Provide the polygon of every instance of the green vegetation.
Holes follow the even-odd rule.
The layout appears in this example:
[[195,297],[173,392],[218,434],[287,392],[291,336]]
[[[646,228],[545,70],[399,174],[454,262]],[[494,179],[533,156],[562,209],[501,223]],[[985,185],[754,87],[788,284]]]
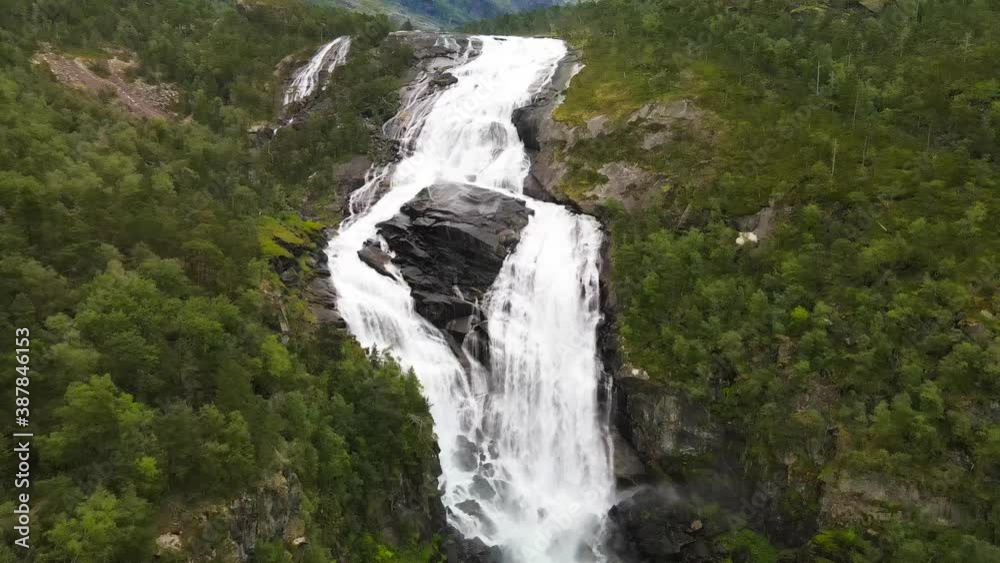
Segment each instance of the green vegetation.
[[405,20],[420,29],[445,28],[472,21],[496,17],[502,14],[561,4],[563,0],[312,0],[316,3],[338,5],[366,12],[391,14],[395,18]]
[[[572,125],[601,114],[613,118],[610,134],[578,143],[564,156],[571,165],[570,194],[580,198],[605,162],[626,161],[663,176],[665,183],[647,187],[642,209],[631,213],[609,204],[613,236],[613,265],[624,359],[664,384],[697,400],[744,438],[743,471],[762,480],[780,474],[782,510],[794,519],[821,523],[821,532],[798,549],[799,557],[819,561],[1000,561],[1000,419],[995,402],[1000,394],[1000,232],[990,226],[999,213],[1000,97],[996,60],[1000,59],[1000,11],[995,3],[975,0],[897,0],[875,13],[853,1],[607,1],[502,18],[486,26],[490,32],[549,33],[567,38],[583,50],[586,65],[556,116]],[[670,140],[648,151],[641,146],[656,124],[626,121],[633,111],[648,103],[689,103],[693,118],[665,126]],[[766,207],[775,212],[777,227],[756,245],[735,245],[742,221]],[[772,551],[750,534],[727,539],[735,560],[773,560]]]
[[123,48],[135,51],[142,63],[141,74],[155,81],[162,80],[179,84],[185,94],[180,110],[210,125],[236,118],[228,106],[238,107],[256,117],[269,117],[277,92],[273,72],[276,64],[284,57],[345,34],[356,35],[360,48],[370,47],[380,41],[391,28],[385,17],[372,17],[341,10],[313,6],[300,0],[251,0],[236,2],[184,0],[161,6],[126,0],[38,0],[34,2],[3,0],[0,4],[0,24],[16,35],[9,38],[24,49],[33,49],[36,41],[47,41],[66,51],[91,53],[104,47]]
[[[435,551],[433,536],[438,519],[437,460],[431,420],[415,379],[384,358],[361,351],[341,330],[314,324],[297,286],[285,286],[273,267],[294,255],[304,273],[320,227],[296,213],[319,187],[331,191],[333,167],[350,156],[372,152],[369,123],[380,124],[391,114],[407,54],[373,48],[389,25],[382,19],[284,1],[233,5],[210,0],[85,2],[0,2],[0,332],[13,339],[15,326],[30,328],[30,429],[34,434],[31,490],[31,520],[31,562],[148,562],[158,550],[162,561],[233,561],[238,549],[254,550],[256,562],[427,561]],[[176,82],[183,96],[176,110],[188,121],[138,120],[99,99],[56,83],[46,69],[29,61],[44,40],[56,52],[129,48],[138,53],[143,77]],[[248,123],[271,116],[278,87],[274,66],[289,53],[309,54],[319,42],[347,32],[359,36],[341,87],[329,89],[303,129],[287,129],[264,150],[246,132]],[[25,560],[13,548],[13,481],[3,480],[1,561]],[[14,406],[14,357],[2,354],[3,402]],[[157,545],[156,537],[168,533],[179,536],[180,551]],[[8,476],[16,474],[13,456],[4,456],[1,469]],[[2,446],[11,450],[9,419]]]

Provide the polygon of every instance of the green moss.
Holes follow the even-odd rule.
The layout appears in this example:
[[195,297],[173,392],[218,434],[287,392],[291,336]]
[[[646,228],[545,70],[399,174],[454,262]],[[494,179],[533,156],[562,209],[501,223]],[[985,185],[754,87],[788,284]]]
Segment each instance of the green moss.
[[303,219],[295,214],[287,213],[277,218],[269,216],[261,217],[257,223],[258,240],[263,254],[267,257],[291,257],[292,255],[286,247],[291,246],[312,246],[312,239],[323,226],[317,222]]
[[764,537],[748,529],[743,529],[729,532],[719,537],[718,544],[726,550],[735,561],[744,561],[748,563],[779,563],[779,551]]
[[278,257],[290,257],[293,255],[284,247],[279,243],[284,243],[290,245],[302,245],[306,240],[297,235],[276,219],[272,217],[264,217],[259,220],[257,225],[258,239],[262,253],[269,258]]

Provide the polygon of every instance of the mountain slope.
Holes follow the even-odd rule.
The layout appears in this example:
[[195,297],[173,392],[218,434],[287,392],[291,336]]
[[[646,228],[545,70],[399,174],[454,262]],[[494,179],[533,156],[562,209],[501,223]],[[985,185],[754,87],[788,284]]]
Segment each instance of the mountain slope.
[[[990,2],[792,2],[778,1],[609,0],[507,17],[476,28],[487,33],[557,34],[579,47],[585,67],[574,79],[536,163],[536,179],[551,191],[607,218],[612,230],[612,282],[623,366],[618,383],[619,428],[681,497],[658,521],[655,510],[622,519],[626,526],[661,526],[677,513],[691,516],[677,528],[677,542],[639,544],[650,560],[664,560],[674,547],[695,562],[702,540],[737,561],[807,560],[858,561],[1000,561],[1000,415],[996,400],[1000,393],[1000,234],[988,225],[1000,212],[1000,87],[995,77],[1000,11]],[[691,518],[708,534],[692,534]]]
[[[409,54],[375,47],[389,29],[386,20],[292,1],[228,4],[212,0],[75,2],[0,3],[0,332],[30,334],[30,365],[3,354],[4,399],[13,405],[15,377],[30,390],[31,459],[31,490],[15,489],[13,479],[0,484],[6,512],[0,561],[111,563],[206,561],[241,562],[428,561],[436,550],[434,536],[441,522],[436,448],[428,409],[416,380],[392,363],[360,349],[347,334],[312,317],[301,286],[323,269],[316,257],[322,224],[303,217],[304,200],[317,211],[310,219],[334,222],[342,202],[332,189],[341,163],[373,151],[369,133],[393,114]],[[344,85],[324,92],[309,120],[263,149],[247,133],[250,123],[273,116],[282,77],[275,76],[275,65],[290,54],[308,57],[319,43],[340,33],[357,36],[349,62],[337,71]],[[111,57],[127,57],[144,81],[170,81],[179,98],[167,114],[127,113],[112,100],[121,92],[92,92],[57,82],[66,75],[48,65],[71,56],[91,61],[93,72],[105,74]],[[11,500],[30,492],[31,552],[16,546]],[[15,460],[6,455],[2,469],[16,474]],[[127,82],[126,73],[107,75]]]

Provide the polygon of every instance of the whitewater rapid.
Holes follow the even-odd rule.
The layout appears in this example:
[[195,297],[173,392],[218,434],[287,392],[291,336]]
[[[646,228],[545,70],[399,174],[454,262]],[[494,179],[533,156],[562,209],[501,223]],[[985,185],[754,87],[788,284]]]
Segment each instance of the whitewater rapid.
[[[411,150],[399,164],[370,172],[369,183],[352,197],[352,213],[327,248],[341,315],[362,345],[390,352],[404,367],[414,369],[429,402],[441,451],[443,498],[450,523],[463,534],[503,548],[505,560],[520,563],[563,563],[605,560],[601,547],[603,523],[613,501],[613,480],[606,424],[598,402],[601,368],[597,346],[597,330],[600,319],[598,275],[602,234],[595,219],[520,194],[529,167],[524,148],[512,123],[512,114],[550,81],[567,48],[560,40],[480,37],[482,52],[449,70],[459,81],[435,97],[409,96],[400,114],[411,120],[400,143]],[[447,181],[469,183],[518,197],[534,212],[515,251],[507,259],[481,307],[488,320],[491,352],[489,366],[479,365],[471,354],[460,361],[441,333],[415,311],[409,288],[398,273],[393,279],[377,273],[357,256],[365,241],[377,238],[377,224],[391,218],[424,187]],[[470,468],[467,453],[471,447],[479,457]]]

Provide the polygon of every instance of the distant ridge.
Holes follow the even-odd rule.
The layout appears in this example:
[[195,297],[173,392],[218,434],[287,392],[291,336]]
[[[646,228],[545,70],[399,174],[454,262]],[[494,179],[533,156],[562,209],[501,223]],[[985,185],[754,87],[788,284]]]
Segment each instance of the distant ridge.
[[564,4],[575,3],[567,0],[312,0],[319,4],[331,4],[369,13],[383,13],[400,22],[410,21],[414,27],[422,29],[435,29],[452,27],[476,20],[487,19],[510,13]]

